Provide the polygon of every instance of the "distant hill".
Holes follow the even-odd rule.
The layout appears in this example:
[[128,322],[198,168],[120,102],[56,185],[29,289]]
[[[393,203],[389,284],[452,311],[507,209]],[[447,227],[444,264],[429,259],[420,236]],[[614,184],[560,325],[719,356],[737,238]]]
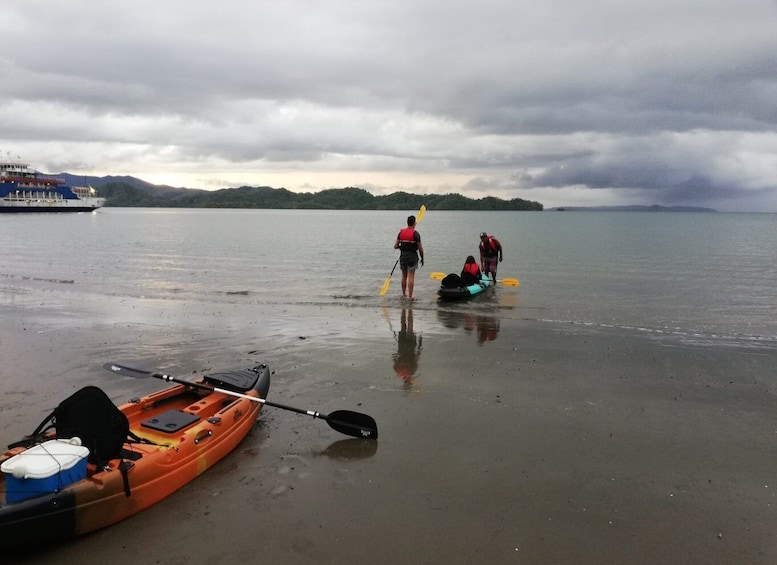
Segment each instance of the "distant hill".
[[284,188],[256,187],[247,186],[210,191],[199,189],[178,188],[161,185],[154,185],[130,176],[89,177],[64,173],[59,175],[70,185],[90,185],[97,188],[100,196],[106,197],[106,207],[156,207],[298,209],[401,210],[416,209],[423,205],[432,210],[533,211],[543,211],[543,204],[521,199],[504,200],[493,197],[471,199],[458,194],[434,195],[421,195],[399,192],[384,196],[375,196],[363,189],[352,187],[325,190],[314,193],[295,193]]
[[628,211],[651,212],[718,212],[710,208],[687,206],[633,205],[627,206],[607,206],[581,207],[567,206],[550,208],[551,211]]
[[[206,190],[170,187],[165,185],[155,185],[131,176],[109,176],[101,177],[72,175],[66,172],[56,176],[63,178],[69,186],[81,186],[88,185],[99,189],[99,195],[108,198],[107,206],[149,206],[162,205],[166,202],[182,198],[187,198]],[[141,201],[148,202],[148,204],[134,204],[135,201]],[[121,200],[127,203],[116,203]]]

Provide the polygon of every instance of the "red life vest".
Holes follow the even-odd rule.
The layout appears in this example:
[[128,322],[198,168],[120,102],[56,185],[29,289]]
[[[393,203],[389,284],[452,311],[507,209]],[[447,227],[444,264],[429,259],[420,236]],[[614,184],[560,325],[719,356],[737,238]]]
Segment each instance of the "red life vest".
[[480,242],[480,247],[485,257],[495,257],[498,255],[498,251],[501,247],[500,243],[492,236],[487,236],[487,242]]
[[406,242],[415,243],[414,237],[415,229],[412,227],[408,227],[400,230],[399,235],[400,242]]
[[400,242],[400,250],[405,251],[417,251],[417,243],[414,236],[415,234],[415,227],[407,227],[399,231],[398,238]]
[[477,263],[465,263],[463,269],[466,272],[476,277],[478,276],[479,267]]

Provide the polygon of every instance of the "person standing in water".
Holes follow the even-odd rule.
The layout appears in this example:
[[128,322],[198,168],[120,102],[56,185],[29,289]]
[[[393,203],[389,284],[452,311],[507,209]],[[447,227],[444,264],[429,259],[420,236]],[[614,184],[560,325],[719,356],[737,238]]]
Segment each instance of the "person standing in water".
[[394,244],[394,248],[400,250],[400,254],[399,263],[402,273],[401,285],[403,298],[407,298],[413,301],[414,280],[415,272],[418,267],[419,257],[420,255],[420,265],[423,266],[424,262],[424,251],[422,246],[420,233],[415,230],[416,217],[412,215],[407,218],[407,227],[400,230]]
[[503,258],[502,245],[495,237],[489,235],[485,232],[480,233],[480,242],[479,246],[481,267],[482,271],[486,276],[493,275],[493,280],[497,281],[497,266],[498,262],[502,262]]

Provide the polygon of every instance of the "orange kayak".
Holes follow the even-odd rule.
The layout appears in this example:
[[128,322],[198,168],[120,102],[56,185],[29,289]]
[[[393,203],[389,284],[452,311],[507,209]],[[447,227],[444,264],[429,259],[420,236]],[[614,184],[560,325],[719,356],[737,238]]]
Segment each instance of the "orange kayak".
[[49,419],[53,422],[46,428],[46,421],[31,435],[12,445],[0,459],[0,547],[5,548],[63,540],[108,526],[146,509],[193,480],[231,452],[250,431],[259,415],[263,404],[244,397],[266,398],[270,383],[270,372],[265,364],[252,369],[208,375],[192,386],[179,384],[116,407],[98,387],[85,387],[61,403]]

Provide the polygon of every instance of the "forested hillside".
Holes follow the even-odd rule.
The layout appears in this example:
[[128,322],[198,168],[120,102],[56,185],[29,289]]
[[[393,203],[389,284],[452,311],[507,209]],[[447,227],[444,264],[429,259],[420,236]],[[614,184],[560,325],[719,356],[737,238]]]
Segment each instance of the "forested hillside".
[[399,192],[384,196],[375,196],[363,189],[353,187],[327,190],[314,193],[295,193],[284,188],[258,187],[243,187],[211,191],[153,185],[132,177],[122,177],[86,178],[63,175],[70,184],[91,184],[98,189],[99,195],[107,198],[106,207],[172,207],[195,208],[255,208],[278,209],[406,210],[419,208],[422,204],[431,210],[504,210],[508,211],[529,210],[540,211],[544,209],[541,203],[519,199],[504,200],[493,197],[473,199],[457,194],[435,195],[421,195]]

